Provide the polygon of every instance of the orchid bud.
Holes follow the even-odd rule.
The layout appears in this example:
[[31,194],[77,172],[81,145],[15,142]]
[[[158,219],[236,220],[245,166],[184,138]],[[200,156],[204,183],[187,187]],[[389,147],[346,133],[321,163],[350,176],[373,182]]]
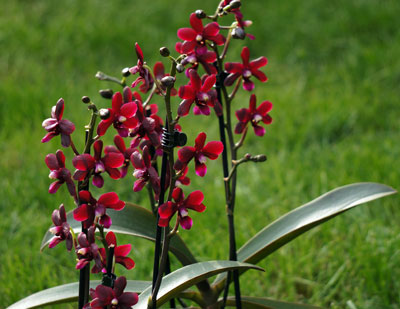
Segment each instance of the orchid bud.
[[109,118],[110,116],[110,111],[107,109],[100,109],[99,111],[99,115],[102,120],[105,120]]
[[180,64],[177,64],[176,68],[177,72],[182,73],[184,70],[184,66],[183,65],[179,63]]
[[232,30],[232,36],[234,39],[238,39],[242,40],[244,39],[246,35],[244,30],[242,28],[238,27]]
[[111,89],[103,89],[99,91],[99,93],[103,98],[107,99],[111,99],[113,94],[113,90]]
[[89,104],[91,100],[90,99],[88,96],[83,96],[82,99],[81,99],[84,104]]
[[168,48],[166,47],[161,47],[159,51],[160,51],[161,56],[166,57],[168,57],[170,54],[170,52]]
[[175,82],[175,78],[172,76],[166,76],[161,79],[161,84],[166,87],[171,87],[173,86]]
[[250,153],[246,153],[244,156],[244,157],[246,160],[250,160],[252,157]]
[[206,13],[202,10],[196,10],[195,13],[197,18],[202,19],[206,18],[207,17]]
[[124,77],[128,77],[130,74],[129,68],[127,67],[123,69],[122,70],[121,72]]
[[257,155],[253,157],[254,162],[263,162],[267,160],[267,159],[266,155],[262,154],[258,155]]

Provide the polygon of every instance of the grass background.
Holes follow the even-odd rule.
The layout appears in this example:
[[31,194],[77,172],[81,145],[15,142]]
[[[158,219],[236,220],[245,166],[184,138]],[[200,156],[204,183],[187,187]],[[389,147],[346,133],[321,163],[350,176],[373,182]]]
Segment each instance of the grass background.
[[[273,101],[273,122],[263,139],[250,134],[243,152],[264,153],[269,157],[265,164],[241,166],[236,213],[238,247],[265,225],[292,209],[338,186],[361,181],[376,181],[399,188],[400,56],[400,2],[396,0],[291,1],[243,1],[243,13],[255,23],[249,30],[258,38],[254,41],[234,41],[231,55],[238,55],[244,42],[251,50],[251,58],[267,55],[270,63],[263,70],[270,79],[266,84],[257,83],[255,91],[259,99]],[[32,1],[1,1],[0,36],[0,174],[0,307],[5,307],[34,292],[63,283],[77,281],[78,272],[73,270],[75,257],[62,246],[39,253],[42,236],[51,224],[50,213],[63,202],[69,210],[74,207],[64,187],[52,197],[47,192],[49,181],[44,156],[60,147],[58,139],[46,144],[39,143],[44,133],[40,122],[49,116],[51,107],[62,96],[66,103],[65,117],[78,124],[74,138],[79,148],[82,144],[79,140],[89,116],[79,98],[86,94],[103,108],[110,103],[98,97],[97,90],[113,86],[93,79],[97,69],[117,76],[122,68],[136,63],[133,43],[139,42],[150,65],[159,60],[158,47],[167,46],[173,51],[177,28],[187,26],[189,13],[199,8],[212,13],[218,1],[155,0],[151,1],[102,1],[98,0]],[[305,234],[260,263],[266,273],[247,272],[242,278],[242,294],[266,296],[334,308],[400,308],[400,237],[398,197],[394,196],[357,208]],[[211,162],[205,179],[194,179],[190,189],[202,189],[206,194],[207,211],[202,215],[194,215],[193,231],[181,233],[200,260],[227,259],[226,223],[219,162]],[[141,239],[122,238],[132,243],[136,268],[127,274],[130,279],[150,279],[153,245]],[[145,195],[132,194],[132,177],[118,182],[106,181],[105,190],[117,190],[125,200],[146,203]],[[200,116],[195,128],[185,119],[190,144],[199,130],[205,130],[210,137],[217,136],[217,124]],[[238,95],[237,106],[248,105],[248,95],[242,92]]]

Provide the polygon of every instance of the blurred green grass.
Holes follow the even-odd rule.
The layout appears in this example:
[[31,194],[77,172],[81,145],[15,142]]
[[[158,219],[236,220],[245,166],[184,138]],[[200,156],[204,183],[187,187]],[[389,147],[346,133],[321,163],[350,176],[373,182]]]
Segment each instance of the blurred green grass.
[[[264,70],[269,78],[267,84],[256,83],[257,100],[270,100],[275,104],[272,113],[274,120],[263,139],[250,135],[242,152],[267,153],[267,163],[241,167],[236,210],[237,239],[239,246],[264,226],[286,212],[335,187],[358,181],[376,181],[399,188],[399,159],[400,35],[400,2],[393,0],[291,1],[243,1],[243,13],[255,23],[249,30],[258,39],[244,42],[251,50],[252,59],[265,54],[270,62]],[[109,103],[99,98],[98,89],[113,86],[93,79],[97,69],[117,76],[123,67],[135,65],[134,41],[139,42],[149,63],[159,60],[158,47],[167,46],[173,51],[177,28],[187,26],[189,13],[199,8],[211,13],[218,1],[155,0],[151,2],[114,0],[24,1],[1,1],[0,36],[0,151],[0,197],[0,303],[5,306],[41,289],[78,280],[74,258],[62,246],[39,253],[40,240],[51,223],[50,213],[63,202],[71,210],[73,206],[64,188],[51,197],[47,192],[49,182],[43,156],[60,147],[57,140],[41,145],[40,140],[44,133],[41,124],[58,98],[63,97],[66,103],[65,117],[80,125],[89,121],[79,97],[87,95],[104,107]],[[243,294],[265,296],[335,308],[346,308],[349,300],[359,308],[400,308],[400,253],[398,197],[390,197],[351,211],[309,232],[272,255],[261,264],[267,273],[248,272],[242,277]],[[180,232],[201,260],[227,259],[226,223],[219,162],[210,162],[206,179],[193,178],[192,190],[200,188],[206,193],[207,212],[194,216],[193,230]],[[133,243],[136,268],[129,272],[120,271],[133,279],[150,279],[153,245],[143,240],[122,238]],[[131,194],[133,178],[106,184],[106,189],[121,192],[122,198],[146,204],[145,195]],[[190,120],[184,119],[191,144],[198,130],[205,130],[210,138],[217,135],[217,125],[202,117],[195,128],[189,128]],[[239,93],[236,106],[248,105],[248,94]],[[243,41],[232,44],[232,54],[239,54]],[[80,146],[79,135],[84,131],[82,125],[73,136]]]

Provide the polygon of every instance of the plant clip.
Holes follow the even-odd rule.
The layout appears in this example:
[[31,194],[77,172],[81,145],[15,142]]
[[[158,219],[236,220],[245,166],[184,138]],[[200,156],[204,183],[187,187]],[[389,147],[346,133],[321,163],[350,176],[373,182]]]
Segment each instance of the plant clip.
[[179,132],[178,130],[174,130],[173,133],[169,133],[167,129],[163,127],[162,139],[161,143],[163,147],[168,148],[173,148],[177,146],[183,146],[185,145],[187,141],[187,137],[185,133]]

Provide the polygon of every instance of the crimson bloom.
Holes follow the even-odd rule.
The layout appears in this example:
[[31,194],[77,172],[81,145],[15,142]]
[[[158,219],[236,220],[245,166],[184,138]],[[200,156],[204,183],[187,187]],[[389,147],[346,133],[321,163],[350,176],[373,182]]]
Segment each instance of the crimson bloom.
[[63,204],[60,204],[59,210],[55,209],[52,214],[52,220],[55,226],[49,229],[49,231],[56,236],[52,240],[49,244],[49,248],[53,248],[62,241],[66,240],[66,246],[68,251],[72,250],[73,240],[72,235],[70,230],[70,226],[67,222],[66,214],[65,209]]
[[121,201],[118,196],[115,192],[111,192],[101,195],[98,200],[94,199],[90,192],[85,190],[79,191],[79,198],[81,205],[73,211],[73,215],[75,220],[79,221],[83,221],[85,229],[89,227],[93,224],[96,217],[99,217],[99,223],[105,227],[105,228],[109,228],[111,226],[112,222],[111,218],[106,214],[106,210],[109,208],[119,211],[125,207],[125,202]]
[[75,185],[71,177],[71,173],[65,166],[65,156],[61,150],[57,150],[56,154],[48,154],[45,158],[45,162],[50,170],[49,178],[58,180],[54,182],[49,186],[49,193],[53,193],[57,192],[58,188],[65,182],[69,191],[70,195],[76,198],[76,190]]
[[158,197],[160,190],[160,180],[157,172],[151,164],[151,156],[149,150],[146,145],[143,149],[143,155],[141,155],[139,151],[135,151],[131,156],[131,161],[135,169],[133,176],[139,179],[134,182],[133,192],[137,192],[142,190],[146,183],[150,181],[156,197]]
[[74,132],[75,126],[72,122],[66,119],[62,119],[64,108],[64,101],[61,97],[55,106],[52,107],[51,118],[45,119],[42,124],[43,128],[48,132],[41,141],[43,143],[50,141],[54,136],[61,135],[61,144],[65,147],[69,147],[71,143],[71,139],[70,135]]
[[[187,76],[191,68],[197,70],[199,63],[203,66],[207,74],[211,75],[213,74],[217,74],[217,69],[212,65],[216,60],[216,53],[208,50],[206,46],[196,47],[193,52],[189,53],[180,63],[185,66],[188,64],[192,66],[186,70]],[[185,54],[182,50],[182,42],[177,42],[175,46],[176,51],[182,54]]]
[[100,188],[104,185],[104,180],[100,174],[106,171],[112,179],[119,179],[121,174],[118,168],[122,166],[125,160],[124,156],[120,153],[114,152],[109,152],[102,157],[101,158],[103,143],[101,140],[96,140],[93,145],[94,151],[94,157],[89,154],[84,154],[73,157],[72,163],[77,170],[76,170],[73,176],[74,179],[80,181],[84,180],[92,171],[94,175],[92,182],[96,187]]
[[90,294],[92,299],[93,299],[90,303],[90,307],[85,306],[85,308],[102,309],[108,306],[113,309],[129,309],[138,302],[138,294],[131,292],[123,292],[127,284],[127,279],[123,276],[117,278],[114,284],[114,289],[103,285],[98,285],[95,290],[91,289]]
[[135,45],[135,49],[137,56],[138,60],[136,66],[130,68],[129,70],[132,75],[139,73],[139,77],[133,82],[131,87],[133,88],[140,84],[139,90],[144,93],[148,92],[152,87],[154,83],[154,81],[149,70],[145,67],[144,66],[145,62],[144,61],[143,53],[138,43],[136,41]]
[[190,68],[189,73],[190,81],[188,85],[181,86],[179,89],[179,97],[183,99],[178,108],[178,115],[182,117],[182,116],[186,116],[189,112],[191,106],[194,102],[196,105],[193,110],[194,114],[197,115],[201,114],[205,115],[209,115],[210,111],[209,106],[214,107],[215,103],[217,100],[217,94],[215,89],[212,89],[216,81],[216,75],[211,75],[206,77],[203,82],[200,78],[196,70]]
[[248,91],[252,91],[254,88],[254,83],[250,80],[251,76],[254,76],[262,82],[266,82],[267,78],[265,74],[258,69],[266,65],[267,63],[267,58],[263,56],[249,62],[250,52],[247,46],[242,48],[241,56],[243,63],[225,63],[225,70],[230,73],[227,77],[224,82],[226,86],[231,86],[238,77],[243,76],[243,88]]
[[219,141],[214,141],[208,142],[205,146],[206,134],[202,131],[195,140],[195,146],[185,146],[178,150],[178,159],[175,163],[174,168],[177,170],[183,170],[194,157],[195,163],[195,170],[197,175],[201,177],[205,176],[207,169],[205,163],[208,158],[214,160],[218,158],[219,154],[221,154],[223,150],[223,144]]
[[202,20],[197,17],[195,13],[190,14],[190,23],[193,28],[182,28],[178,29],[177,36],[184,41],[181,49],[183,53],[189,53],[193,51],[197,46],[205,46],[206,39],[207,40],[211,41],[218,45],[224,45],[225,39],[223,35],[219,34],[219,30],[220,28],[217,22],[212,22],[203,27]]
[[101,259],[99,252],[98,247],[95,243],[95,226],[91,226],[87,231],[87,235],[82,232],[78,235],[77,239],[78,241],[78,245],[76,249],[76,253],[78,257],[78,261],[76,265],[76,269],[81,269],[85,267],[89,263],[93,260],[96,263],[92,269],[93,273],[97,267],[98,268],[102,266]]
[[[115,234],[110,230],[106,235],[105,239],[107,244],[109,248],[114,246],[114,257],[115,263],[119,263],[129,270],[135,266],[135,262],[131,258],[127,257],[131,250],[131,244],[122,245],[117,247],[117,242]],[[105,269],[107,265],[107,259],[106,250],[103,248],[99,248],[99,252],[102,258],[102,262],[103,266],[102,269],[96,269],[95,272],[99,272],[101,271],[105,272]]]
[[109,113],[109,117],[106,119],[100,122],[97,128],[97,134],[102,137],[106,132],[109,127],[113,124],[117,131],[119,135],[123,137],[127,137],[130,129],[136,127],[138,122],[134,116],[137,110],[137,107],[135,103],[130,101],[124,104],[122,95],[120,92],[116,92],[112,98],[112,108],[108,109]]
[[131,154],[136,150],[132,147],[126,148],[125,143],[122,137],[118,135],[117,134],[114,138],[114,143],[116,147],[110,145],[105,147],[105,154],[112,152],[119,153],[120,153],[124,156],[125,160],[120,170],[121,176],[122,179],[126,176],[128,168],[130,164],[130,158]]
[[253,127],[254,131],[257,136],[263,136],[265,133],[265,129],[257,124],[261,121],[266,124],[271,124],[272,120],[271,116],[268,114],[271,110],[273,106],[271,102],[267,101],[262,102],[259,107],[256,107],[256,97],[253,93],[250,98],[249,108],[244,108],[237,110],[235,114],[239,121],[235,128],[235,134],[241,134],[244,130],[249,122],[250,122]]
[[184,195],[181,188],[178,187],[173,190],[172,197],[175,202],[169,201],[160,206],[158,210],[160,216],[159,225],[160,226],[164,227],[168,226],[169,222],[176,212],[178,213],[178,217],[180,225],[184,229],[190,229],[193,223],[191,218],[188,215],[188,209],[194,210],[198,212],[202,212],[207,208],[202,203],[204,199],[204,196],[202,192],[198,190],[190,193],[186,199],[184,199]]

